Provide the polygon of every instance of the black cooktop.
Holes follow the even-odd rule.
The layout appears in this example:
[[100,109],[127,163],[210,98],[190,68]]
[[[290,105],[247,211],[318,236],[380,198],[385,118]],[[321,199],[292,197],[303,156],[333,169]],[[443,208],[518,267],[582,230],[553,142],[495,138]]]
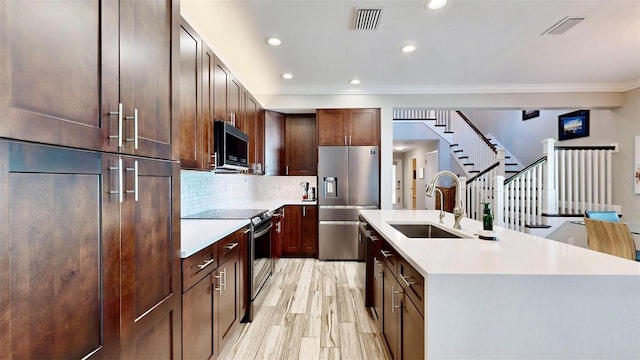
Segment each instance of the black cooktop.
[[255,217],[263,217],[263,215],[269,211],[266,209],[213,209],[181,217],[184,219],[251,219]]

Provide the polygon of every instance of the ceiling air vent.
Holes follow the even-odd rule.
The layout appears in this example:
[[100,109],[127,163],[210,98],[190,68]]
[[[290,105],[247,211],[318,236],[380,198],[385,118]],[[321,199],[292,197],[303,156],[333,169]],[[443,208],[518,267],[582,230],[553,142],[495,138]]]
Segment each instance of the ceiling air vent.
[[570,17],[566,16],[541,34],[542,35],[559,35],[564,33],[585,19],[581,17]]
[[377,30],[379,26],[382,13],[384,7],[368,8],[357,8],[357,6],[354,10],[353,27],[354,30]]

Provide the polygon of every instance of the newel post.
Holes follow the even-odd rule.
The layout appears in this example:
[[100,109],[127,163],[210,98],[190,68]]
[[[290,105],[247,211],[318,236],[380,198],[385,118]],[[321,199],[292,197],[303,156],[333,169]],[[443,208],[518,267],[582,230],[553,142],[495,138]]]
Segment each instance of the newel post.
[[493,206],[494,220],[494,224],[498,226],[504,226],[505,203],[504,198],[504,180],[505,180],[503,175],[497,175],[495,178],[495,184],[493,194]]
[[557,196],[555,186],[556,171],[555,142],[554,138],[547,138],[542,141],[543,145],[543,153],[547,158],[543,166],[543,193],[542,214],[557,214],[558,212]]

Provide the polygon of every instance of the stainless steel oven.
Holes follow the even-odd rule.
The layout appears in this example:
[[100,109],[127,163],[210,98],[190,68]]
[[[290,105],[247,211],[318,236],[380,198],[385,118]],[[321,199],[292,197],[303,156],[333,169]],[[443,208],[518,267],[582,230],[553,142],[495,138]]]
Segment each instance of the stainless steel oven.
[[271,215],[264,217],[260,222],[256,224],[252,221],[253,227],[250,250],[250,264],[251,268],[250,272],[252,281],[251,288],[251,304],[249,318],[250,322],[253,318],[253,303],[269,277],[273,272],[274,265],[272,253],[271,234],[272,226]]

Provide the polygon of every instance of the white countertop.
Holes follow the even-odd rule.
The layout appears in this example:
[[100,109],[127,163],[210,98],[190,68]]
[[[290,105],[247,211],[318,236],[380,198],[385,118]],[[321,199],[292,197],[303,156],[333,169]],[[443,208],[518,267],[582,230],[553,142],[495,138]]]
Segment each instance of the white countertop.
[[[194,219],[181,219],[181,243],[180,254],[182,258],[186,258],[229,235],[246,225],[249,224],[249,220]],[[285,205],[317,205],[317,201],[303,201],[300,199],[284,199],[282,200],[267,200],[247,202],[242,204],[242,208],[251,209],[265,209],[273,211]],[[228,208],[238,208],[238,206],[228,206]]]
[[381,235],[408,261],[424,276],[439,274],[470,274],[549,275],[640,275],[640,263],[543,238],[499,227],[494,228],[498,233],[498,241],[477,240],[477,232],[483,228],[481,222],[466,218],[461,221],[462,232],[474,239],[426,239],[408,238],[387,223],[424,223],[429,222],[453,232],[453,215],[447,212],[443,225],[438,224],[438,210],[360,210],[361,214],[377,232]]
[[180,252],[181,258],[186,258],[231,234],[249,223],[249,220],[228,220],[206,219],[181,219],[181,247]]

